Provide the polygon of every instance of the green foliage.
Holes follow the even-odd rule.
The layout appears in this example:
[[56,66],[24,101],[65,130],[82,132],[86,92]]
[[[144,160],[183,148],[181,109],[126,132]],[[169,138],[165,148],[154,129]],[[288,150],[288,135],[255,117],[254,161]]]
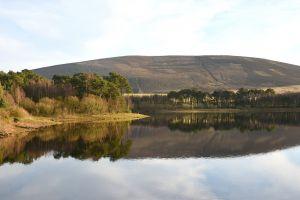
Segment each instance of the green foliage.
[[38,83],[36,82],[46,81],[46,79],[38,75],[32,71],[28,70],[25,69],[20,72],[15,72],[9,71],[8,73],[0,72],[0,82],[3,86],[5,90],[10,91],[14,84],[18,86],[23,87],[32,83]]
[[[7,72],[9,73],[0,72],[0,83],[4,87],[0,86],[0,107],[3,107],[5,103],[9,106],[14,106],[18,105],[22,107],[32,114],[35,115],[47,116],[56,115],[67,113],[71,114],[76,113],[96,114],[108,112],[115,112],[128,111],[128,107],[122,95],[123,92],[130,92],[131,90],[127,80],[123,77],[115,73],[110,73],[109,76],[104,78],[96,74],[82,73],[75,74],[71,77],[65,76],[54,75],[52,81],[50,81],[40,76],[29,70],[24,70],[20,72]],[[3,90],[6,90],[5,95]]]
[[96,95],[102,97],[105,91],[105,89],[106,83],[103,78],[98,76],[99,75],[94,74],[78,73],[80,74],[75,74],[71,79],[71,83],[74,88],[76,89],[77,93],[77,95],[81,98],[86,94],[91,94]]
[[5,104],[4,99],[4,91],[2,86],[0,83],[0,107],[4,107]]
[[115,99],[120,96],[124,93],[130,93],[132,90],[126,78],[125,78],[118,74],[114,73],[110,73],[109,76],[103,78],[96,74],[82,73],[78,73],[71,77],[67,76],[61,76],[55,75],[52,79],[55,85],[64,86],[70,84],[76,91],[76,95],[80,98],[84,97],[83,96],[91,94],[108,99]]
[[275,94],[275,91],[272,89],[250,89],[240,88],[237,92],[222,90],[215,91],[211,93],[200,91],[188,89],[177,91],[172,91],[166,96],[157,95],[140,97],[132,97],[131,99],[134,105],[134,111],[148,111],[152,112],[151,109],[175,109],[179,108],[183,109],[204,108],[248,108],[252,107],[259,108],[274,107],[278,108],[283,107],[300,107],[300,93],[279,94]]
[[129,84],[128,80],[124,77],[114,72],[110,72],[108,77],[103,77],[110,82],[116,85],[116,87],[120,89],[121,94],[128,93],[132,93],[132,89],[130,85]]
[[60,85],[62,86],[70,83],[71,79],[69,76],[66,76],[54,75],[52,79],[54,84],[56,85]]

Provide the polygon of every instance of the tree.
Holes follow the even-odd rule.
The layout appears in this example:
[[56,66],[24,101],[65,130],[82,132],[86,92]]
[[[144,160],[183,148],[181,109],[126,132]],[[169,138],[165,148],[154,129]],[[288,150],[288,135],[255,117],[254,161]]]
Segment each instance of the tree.
[[275,93],[274,89],[270,88],[269,88],[265,90],[265,94],[268,96],[272,96],[276,94]]
[[109,74],[110,75],[103,78],[110,82],[114,83],[117,87],[118,88],[120,89],[121,94],[128,93],[132,93],[132,89],[127,79],[119,74],[118,74],[114,72],[110,72]]
[[101,77],[95,74],[79,73],[77,74],[75,74],[71,79],[71,85],[75,88],[77,92],[77,96],[82,97],[87,94],[91,94],[96,95],[101,97],[104,96],[105,92],[107,89],[107,81],[105,80]]
[[63,86],[67,84],[70,84],[71,78],[70,76],[66,76],[54,75],[52,79],[54,84],[59,86]]

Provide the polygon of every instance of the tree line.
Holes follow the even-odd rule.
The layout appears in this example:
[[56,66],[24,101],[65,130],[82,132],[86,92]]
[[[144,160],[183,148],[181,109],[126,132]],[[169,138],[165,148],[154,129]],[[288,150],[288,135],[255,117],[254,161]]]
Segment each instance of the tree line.
[[78,73],[71,76],[66,76],[54,75],[52,80],[47,79],[30,70],[23,70],[20,72],[0,72],[0,107],[14,107],[18,106],[23,108],[33,114],[40,115],[50,115],[59,112],[87,112],[94,108],[93,112],[97,111],[106,112],[114,111],[115,112],[128,110],[128,105],[122,94],[125,93],[130,93],[132,90],[126,78],[116,73],[112,72],[107,76],[102,76],[92,73]]
[[139,97],[132,97],[132,101],[134,105],[136,110],[150,108],[149,110],[156,108],[163,108],[167,109],[180,108],[246,108],[277,108],[284,107],[282,108],[293,107],[300,107],[300,93],[296,93],[276,94],[274,90],[270,88],[268,89],[249,89],[241,88],[236,91],[224,90],[218,90],[211,93],[193,89],[186,89],[178,91],[172,91],[165,95],[158,95]]

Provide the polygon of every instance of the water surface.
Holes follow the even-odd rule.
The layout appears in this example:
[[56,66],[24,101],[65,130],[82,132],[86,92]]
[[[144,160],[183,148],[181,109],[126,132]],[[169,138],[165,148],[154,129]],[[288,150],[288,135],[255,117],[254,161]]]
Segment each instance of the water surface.
[[53,127],[41,130],[27,136],[12,137],[0,139],[0,195],[1,199],[98,199],[297,199],[300,195],[300,113],[263,113],[225,114],[178,114],[158,115],[150,118],[132,122],[88,124],[72,124]]

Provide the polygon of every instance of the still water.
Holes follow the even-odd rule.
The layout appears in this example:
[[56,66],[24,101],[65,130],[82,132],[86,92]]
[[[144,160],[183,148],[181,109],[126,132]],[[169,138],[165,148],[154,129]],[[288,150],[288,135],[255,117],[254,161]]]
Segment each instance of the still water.
[[264,113],[224,114],[178,114],[158,115],[145,119],[132,122],[92,124],[72,124],[53,127],[38,131],[28,136],[11,137],[0,139],[0,200],[71,199],[204,199],[300,199],[300,113]]

